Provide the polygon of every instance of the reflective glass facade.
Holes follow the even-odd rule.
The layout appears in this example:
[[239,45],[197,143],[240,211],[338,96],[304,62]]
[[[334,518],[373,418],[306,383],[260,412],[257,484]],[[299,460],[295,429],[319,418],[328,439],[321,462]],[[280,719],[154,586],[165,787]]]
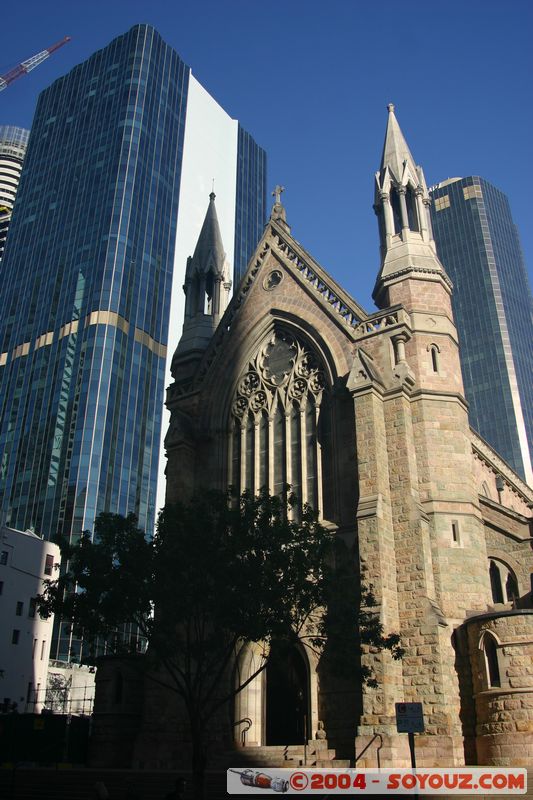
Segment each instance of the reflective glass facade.
[[[190,71],[172,48],[148,25],[137,25],[45,90],[39,98],[5,252],[0,267],[0,508],[11,526],[22,530],[32,527],[47,539],[59,534],[74,537],[93,526],[95,516],[103,510],[137,514],[140,525],[150,532],[154,525],[167,352],[177,344],[167,342]],[[53,657],[67,657],[68,632],[64,632]],[[181,292],[181,277],[175,276],[175,290]]]
[[166,316],[173,254],[188,71],[177,55],[148,26],[137,26],[43,91],[38,103],[0,279],[1,334],[0,338],[1,368],[0,491],[10,524],[20,530],[32,526],[47,538],[59,533],[72,534],[91,528],[95,515],[104,509],[136,512],[142,525],[151,526],[154,516],[156,436],[163,396],[161,381],[166,349]]
[[452,304],[460,342],[461,363],[466,396],[469,403],[471,424],[521,476],[531,480],[531,461],[533,456],[533,304],[517,230],[512,218],[507,197],[484,179],[475,176],[445,182],[430,190],[433,198],[432,218],[438,253],[454,285]]
[[237,188],[235,216],[234,277],[234,287],[236,287],[247,268],[248,262],[262,234],[266,221],[266,152],[258,146],[250,135],[239,124],[238,135],[237,168]]

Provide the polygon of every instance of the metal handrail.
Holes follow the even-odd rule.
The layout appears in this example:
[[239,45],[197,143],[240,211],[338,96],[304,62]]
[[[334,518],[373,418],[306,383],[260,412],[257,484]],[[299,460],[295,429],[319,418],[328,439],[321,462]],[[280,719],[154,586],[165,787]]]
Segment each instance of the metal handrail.
[[378,770],[382,769],[381,768],[380,759],[380,752],[383,746],[383,739],[381,733],[376,733],[369,742],[359,755],[356,754],[354,764],[360,759],[378,737],[380,742],[379,746],[376,752],[377,758],[377,762]]
[[253,723],[250,718],[246,717],[235,722],[233,726],[235,727],[241,724],[245,724],[246,726],[241,732],[241,746],[245,748],[246,737],[246,733],[251,727]]

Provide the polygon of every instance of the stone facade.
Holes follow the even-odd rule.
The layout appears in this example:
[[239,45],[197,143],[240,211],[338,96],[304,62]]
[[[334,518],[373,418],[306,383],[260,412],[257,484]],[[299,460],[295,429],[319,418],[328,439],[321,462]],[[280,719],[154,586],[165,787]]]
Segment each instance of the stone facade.
[[[533,611],[528,609],[478,615],[469,619],[465,624],[467,632],[469,658],[472,670],[473,693],[475,706],[477,756],[481,764],[511,766],[509,765],[529,766],[533,765],[533,637],[532,633]],[[492,639],[493,647],[487,646],[487,639]],[[494,659],[494,669],[488,662]]]
[[[167,389],[171,423],[167,438],[167,499],[170,503],[199,486],[277,491],[284,482],[291,483],[299,497],[315,506],[325,524],[354,548],[363,585],[372,587],[384,632],[399,632],[406,655],[401,661],[368,649],[361,656],[379,681],[376,689],[336,679],[304,649],[298,655],[304,665],[300,686],[308,738],[325,728],[330,747],[353,762],[376,734],[381,734],[381,766],[410,765],[406,737],[396,733],[395,702],[423,702],[426,732],[417,738],[417,764],[425,766],[448,766],[469,763],[533,764],[530,751],[518,741],[531,729],[533,615],[530,594],[532,490],[470,429],[461,376],[457,336],[450,301],[452,286],[436,255],[428,213],[429,197],[421,168],[416,166],[390,107],[382,164],[376,176],[375,208],[379,221],[382,261],[374,295],[379,310],[368,315],[293,238],[278,194],[270,219],[247,272],[219,322],[205,342],[210,302],[185,320],[183,337],[173,360],[174,383]],[[240,743],[239,719],[250,717],[249,745],[273,745],[270,720],[274,713],[268,670],[241,692],[226,724],[226,736]],[[163,692],[150,689],[136,746],[156,766],[156,742],[164,743],[178,722],[149,724],[154,708],[168,709]],[[209,265],[196,264],[185,291],[197,297],[198,285],[206,287],[206,273],[223,282],[223,254],[219,243],[209,251]],[[487,664],[483,642],[494,634],[493,647],[507,684],[486,686]],[[241,656],[241,676],[253,664],[254,650],[245,644]],[[376,766],[376,741],[357,765]],[[213,224],[213,197],[208,216]]]

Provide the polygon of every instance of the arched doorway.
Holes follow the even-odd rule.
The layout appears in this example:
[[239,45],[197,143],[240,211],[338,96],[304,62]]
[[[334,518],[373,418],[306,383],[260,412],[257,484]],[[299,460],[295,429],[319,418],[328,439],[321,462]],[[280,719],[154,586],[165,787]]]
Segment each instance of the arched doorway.
[[298,648],[274,643],[266,672],[266,745],[302,744],[308,739],[309,719],[309,679],[307,667],[303,656]]

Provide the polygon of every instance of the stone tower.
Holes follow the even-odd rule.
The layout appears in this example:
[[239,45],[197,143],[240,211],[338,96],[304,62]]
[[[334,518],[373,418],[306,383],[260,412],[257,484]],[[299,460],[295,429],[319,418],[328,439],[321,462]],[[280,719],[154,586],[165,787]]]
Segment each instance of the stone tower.
[[185,493],[190,493],[196,484],[194,447],[189,436],[185,436],[183,426],[195,411],[194,400],[185,402],[185,413],[174,406],[174,399],[183,394],[187,396],[198,367],[227,307],[231,288],[230,267],[226,258],[216,211],[215,192],[209,194],[209,203],[193,256],[188,258],[183,289],[186,297],[183,332],[172,360],[172,374],[175,381],[168,391],[168,406],[172,413],[170,427],[165,440],[165,446],[168,454],[166,503],[173,502]]
[[384,720],[393,710],[393,696],[403,693],[404,701],[423,701],[427,710],[425,743],[427,763],[460,763],[463,753],[459,716],[460,698],[450,635],[468,612],[485,609],[490,598],[485,543],[472,466],[472,445],[460,369],[457,338],[451,308],[451,284],[437,256],[431,232],[428,193],[422,169],[415,163],[397,121],[391,104],[380,170],[376,175],[375,209],[379,220],[381,265],[374,292],[375,301],[389,315],[396,314],[400,323],[387,335],[379,324],[358,338],[358,352],[383,369],[390,360],[392,373],[382,386],[369,371],[347,382],[355,401],[356,426],[358,455],[369,438],[375,442],[374,460],[359,460],[358,538],[361,558],[366,566],[366,579],[377,588],[382,601],[382,620],[393,629],[399,624],[403,641],[409,641],[399,684],[395,665],[384,665],[383,690],[367,693],[366,709],[359,731],[375,731],[377,721],[394,740],[395,726],[388,727]]
[[230,269],[223,246],[215,203],[216,194],[212,191],[209,196],[209,204],[193,256],[188,258],[183,289],[186,297],[183,331],[173,358],[172,369],[173,377],[180,376],[201,358],[228,304],[231,286]]

